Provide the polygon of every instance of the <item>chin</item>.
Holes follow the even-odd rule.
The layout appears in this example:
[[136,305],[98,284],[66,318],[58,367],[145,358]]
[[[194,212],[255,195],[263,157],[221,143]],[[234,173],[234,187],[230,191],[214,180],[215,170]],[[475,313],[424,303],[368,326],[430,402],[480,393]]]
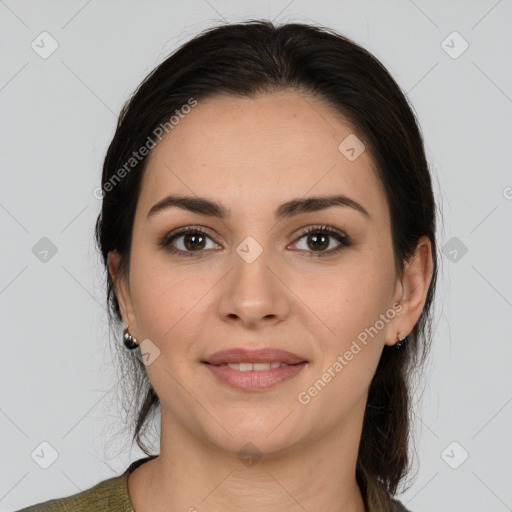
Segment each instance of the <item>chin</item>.
[[209,417],[208,425],[204,423],[199,428],[211,444],[222,450],[236,454],[245,446],[249,444],[253,445],[257,451],[267,454],[277,453],[290,447],[300,439],[300,425],[290,408],[273,409],[268,406],[247,405],[245,407],[229,408],[224,409],[223,414],[215,416],[216,421]]

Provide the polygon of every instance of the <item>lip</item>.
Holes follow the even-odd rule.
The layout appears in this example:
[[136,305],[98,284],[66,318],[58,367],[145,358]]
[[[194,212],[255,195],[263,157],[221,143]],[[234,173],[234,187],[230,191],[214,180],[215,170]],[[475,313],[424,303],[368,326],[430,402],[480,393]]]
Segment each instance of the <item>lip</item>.
[[291,365],[307,362],[305,359],[293,353],[283,350],[269,347],[260,349],[252,350],[241,348],[230,349],[217,352],[209,356],[201,362],[216,366],[223,364],[251,362],[276,362],[285,363]]
[[267,370],[257,370],[240,371],[227,366],[218,366],[206,363],[202,363],[212,374],[222,382],[233,388],[245,391],[261,391],[273,387],[298,375],[299,373],[308,363],[303,362],[287,366],[283,366]]
[[[218,351],[201,362],[217,379],[233,388],[246,391],[259,391],[273,387],[298,375],[309,362],[294,353],[278,349],[268,348],[249,350],[240,348]],[[254,363],[271,362],[284,363],[288,366],[282,366],[265,370],[253,370],[241,371],[225,365],[229,364],[246,363],[248,362]]]

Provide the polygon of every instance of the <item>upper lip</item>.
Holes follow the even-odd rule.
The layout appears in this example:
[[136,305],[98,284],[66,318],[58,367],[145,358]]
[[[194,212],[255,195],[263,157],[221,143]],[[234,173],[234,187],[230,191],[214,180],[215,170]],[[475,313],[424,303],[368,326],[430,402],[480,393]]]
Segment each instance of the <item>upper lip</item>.
[[284,350],[267,347],[261,349],[251,350],[240,348],[228,349],[217,352],[209,356],[201,362],[209,363],[214,365],[249,362],[255,363],[266,362],[277,362],[289,364],[298,364],[307,361],[303,358],[293,353]]

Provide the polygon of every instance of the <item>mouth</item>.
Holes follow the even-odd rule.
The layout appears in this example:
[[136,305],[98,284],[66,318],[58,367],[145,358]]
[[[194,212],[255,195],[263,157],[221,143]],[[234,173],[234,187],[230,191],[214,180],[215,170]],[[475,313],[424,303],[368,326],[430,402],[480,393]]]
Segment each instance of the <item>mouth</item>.
[[239,348],[217,352],[200,362],[221,382],[233,388],[248,391],[258,391],[270,388],[295,377],[309,362],[303,358],[287,351],[270,348],[255,350],[250,350]]

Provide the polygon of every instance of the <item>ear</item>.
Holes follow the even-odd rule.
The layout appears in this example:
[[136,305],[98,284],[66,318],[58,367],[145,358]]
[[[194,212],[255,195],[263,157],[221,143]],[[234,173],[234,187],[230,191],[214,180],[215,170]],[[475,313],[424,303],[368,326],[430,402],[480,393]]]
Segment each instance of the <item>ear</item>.
[[113,280],[115,293],[119,304],[122,320],[125,326],[130,326],[130,333],[134,336],[136,336],[137,328],[136,318],[134,312],[130,288],[126,278],[119,273],[119,268],[120,256],[118,252],[114,251],[109,251],[107,259],[109,272]]
[[414,255],[410,261],[405,263],[404,275],[400,280],[400,284],[394,302],[400,302],[402,308],[388,327],[389,336],[386,337],[385,344],[390,346],[398,343],[397,334],[400,333],[400,338],[403,339],[411,333],[419,318],[423,310],[432,277],[433,267],[432,247],[430,239],[426,236],[422,236],[419,240]]

